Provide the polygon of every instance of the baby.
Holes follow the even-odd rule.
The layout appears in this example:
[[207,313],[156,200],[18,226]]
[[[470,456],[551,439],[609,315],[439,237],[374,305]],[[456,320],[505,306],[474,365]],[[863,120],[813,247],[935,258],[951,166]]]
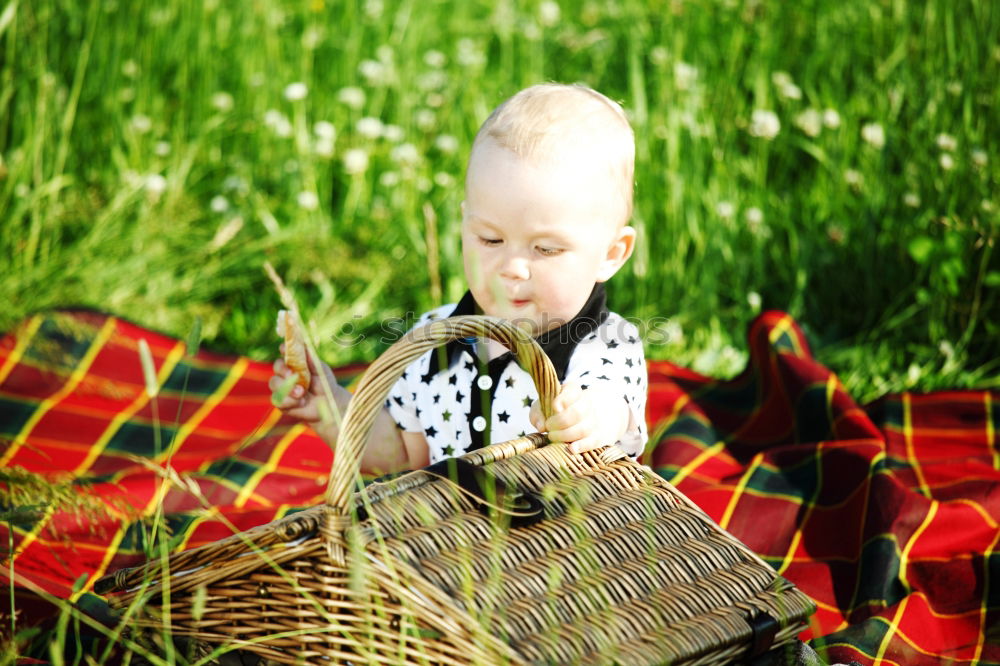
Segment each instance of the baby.
[[[636,327],[606,309],[604,285],[632,255],[636,231],[627,224],[632,212],[634,137],[621,107],[602,95],[584,86],[544,84],[527,88],[501,104],[484,123],[475,138],[467,169],[461,231],[465,273],[469,289],[460,302],[425,313],[416,325],[451,315],[485,314],[511,321],[534,336],[553,362],[562,385],[551,418],[542,418],[532,380],[501,345],[489,340],[459,340],[427,353],[412,364],[395,384],[376,422],[362,459],[362,470],[379,474],[418,467],[536,430],[548,433],[550,441],[570,443],[571,451],[580,452],[618,442],[633,455],[641,454],[645,441],[646,372],[642,347]],[[317,403],[323,393],[315,378],[308,389],[295,385],[279,408],[309,424],[331,445],[337,437],[337,425],[321,420]],[[340,408],[345,410],[352,394],[335,384],[330,367],[322,364],[312,371],[326,373]],[[270,385],[273,391],[283,384],[290,370],[278,359]]]

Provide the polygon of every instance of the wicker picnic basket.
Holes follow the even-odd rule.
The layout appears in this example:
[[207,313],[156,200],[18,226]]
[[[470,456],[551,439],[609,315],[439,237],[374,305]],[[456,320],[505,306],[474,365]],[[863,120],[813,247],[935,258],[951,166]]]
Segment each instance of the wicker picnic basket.
[[490,337],[505,344],[534,378],[543,411],[548,414],[559,384],[552,366],[535,342],[512,325],[482,316],[440,320],[410,332],[370,366],[344,416],[325,503],[211,544],[104,577],[97,587],[119,609],[140,601],[138,626],[171,627],[172,633],[214,647],[228,645],[283,663],[465,663],[706,664],[738,661],[792,641],[814,609],[812,602],[651,470],[629,459],[616,446],[577,455],[537,434],[475,450],[456,459],[357,490],[361,450],[387,392],[409,363],[427,350],[456,338]]

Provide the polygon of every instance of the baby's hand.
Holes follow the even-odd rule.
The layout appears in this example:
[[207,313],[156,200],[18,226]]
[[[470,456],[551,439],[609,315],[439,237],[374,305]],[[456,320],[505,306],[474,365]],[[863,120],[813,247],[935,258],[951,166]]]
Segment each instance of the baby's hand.
[[532,405],[529,417],[532,424],[541,432],[547,432],[550,441],[571,443],[570,452],[577,453],[616,443],[626,431],[629,421],[628,407],[621,395],[610,395],[594,386],[584,389],[578,382],[569,382],[563,385],[553,404],[554,414],[546,421],[543,416],[537,399]]
[[293,382],[294,374],[283,360],[284,352],[284,343],[280,347],[282,357],[275,361],[273,365],[274,374],[267,383],[272,393],[272,399],[279,397],[282,392],[287,391],[283,399],[274,403],[278,408],[294,418],[312,424],[319,422],[323,418],[318,403],[325,399],[319,373],[321,372],[327,377],[331,387],[337,385],[334,374],[328,365],[321,362],[317,363],[307,353],[309,369],[312,377],[308,390],[297,384],[287,388],[288,383]]

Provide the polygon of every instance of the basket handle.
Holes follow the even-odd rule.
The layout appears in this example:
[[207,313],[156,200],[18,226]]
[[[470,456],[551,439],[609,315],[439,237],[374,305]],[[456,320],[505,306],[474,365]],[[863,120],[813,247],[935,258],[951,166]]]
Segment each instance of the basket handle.
[[538,394],[542,413],[548,418],[552,413],[552,404],[559,387],[558,377],[549,359],[535,340],[511,323],[497,318],[484,316],[461,316],[434,321],[424,326],[410,330],[379,357],[367,370],[348,406],[334,450],[334,460],[325,500],[326,505],[338,514],[346,516],[349,511],[349,503],[360,467],[361,456],[377,415],[391,387],[413,361],[427,351],[456,339],[472,337],[489,338],[506,345],[517,361],[532,377]]

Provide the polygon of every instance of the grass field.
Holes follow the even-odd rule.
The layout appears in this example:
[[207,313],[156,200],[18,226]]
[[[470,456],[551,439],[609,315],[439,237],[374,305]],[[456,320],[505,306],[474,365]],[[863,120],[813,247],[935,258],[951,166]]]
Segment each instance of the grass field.
[[[372,359],[401,330],[400,320],[464,293],[458,225],[465,157],[476,128],[496,104],[525,85],[548,80],[585,83],[624,103],[637,134],[636,255],[611,284],[611,306],[641,325],[649,358],[670,359],[710,374],[731,376],[745,363],[745,325],[763,308],[785,309],[807,328],[819,355],[863,402],[889,391],[1000,386],[1000,193],[1000,3],[995,0],[560,0],[0,0],[0,295],[2,332],[38,309],[75,305],[100,308],[185,339],[197,330],[206,346],[268,360],[276,354],[274,315],[280,303],[262,268],[270,260],[293,288],[330,363]],[[57,624],[57,647],[67,638],[68,612]],[[14,655],[0,646],[0,664]]]
[[0,6],[0,251],[6,265],[0,285],[0,330],[36,309],[76,304],[100,308],[182,337],[199,325],[206,345],[263,359],[275,355],[274,312],[280,305],[261,267],[269,259],[291,282],[331,363],[371,358],[384,347],[383,322],[459,297],[463,291],[458,227],[464,159],[475,130],[494,105],[523,86],[546,80],[587,83],[624,103],[638,139],[635,258],[612,282],[611,306],[643,323],[649,355],[728,375],[744,363],[744,327],[760,308],[786,309],[805,325],[819,352],[860,400],[907,388],[1000,386],[1000,265],[995,254],[1000,212],[1000,5],[994,0],[805,0],[795,3],[752,0],[624,0],[617,2],[382,0],[223,1],[5,0]]

